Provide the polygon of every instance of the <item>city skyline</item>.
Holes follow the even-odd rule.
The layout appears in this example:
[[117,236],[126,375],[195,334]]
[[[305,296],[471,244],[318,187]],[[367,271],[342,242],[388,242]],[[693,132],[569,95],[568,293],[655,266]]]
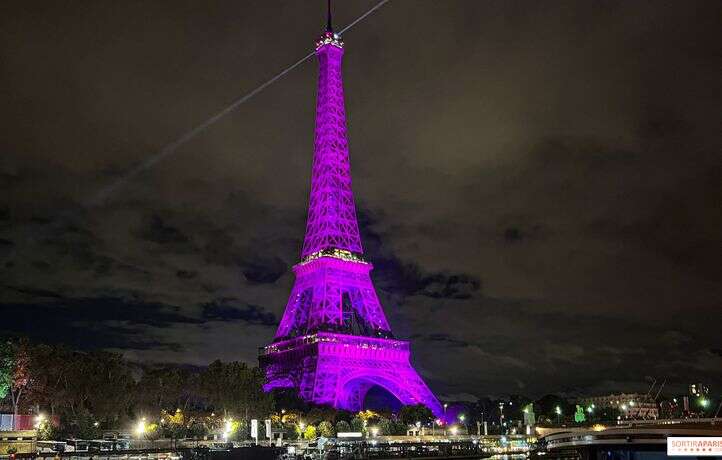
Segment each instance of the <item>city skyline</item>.
[[[709,2],[663,5],[648,3],[595,5],[579,3],[413,2],[393,0],[348,33],[345,78],[351,158],[362,242],[389,322],[396,335],[411,340],[415,367],[437,395],[447,399],[472,399],[483,395],[631,391],[648,387],[648,375],[684,389],[691,380],[718,386],[722,380],[722,353],[716,328],[722,284],[717,265],[720,254],[720,136],[716,131],[720,93],[713,63],[719,5]],[[137,361],[204,365],[218,358],[255,363],[258,347],[270,342],[281,318],[301,249],[311,167],[316,68],[308,62],[92,209],[83,206],[86,200],[165,144],[308,52],[324,21],[323,3],[273,2],[240,9],[235,3],[129,4],[102,5],[80,2],[44,7],[16,4],[3,21],[3,59],[12,71],[3,77],[11,100],[3,107],[3,120],[9,128],[0,165],[0,285],[1,334],[17,334],[83,349],[108,348]],[[343,26],[376,2],[348,1],[336,6],[335,20]]]

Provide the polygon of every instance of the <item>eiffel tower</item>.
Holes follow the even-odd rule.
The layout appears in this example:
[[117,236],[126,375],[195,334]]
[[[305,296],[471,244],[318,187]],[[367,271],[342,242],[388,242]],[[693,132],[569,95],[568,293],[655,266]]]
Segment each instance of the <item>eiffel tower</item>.
[[272,343],[259,350],[259,361],[266,374],[265,391],[277,388],[294,388],[305,401],[353,411],[361,410],[367,393],[373,386],[380,386],[405,405],[425,404],[438,417],[442,417],[441,405],[410,363],[410,342],[394,338],[370,277],[372,265],[364,259],[352,190],[341,66],[345,43],[332,31],[330,7],[327,28],[316,44],[319,72],[311,188],[306,230],[300,262],[293,267],[296,279],[281,322]]

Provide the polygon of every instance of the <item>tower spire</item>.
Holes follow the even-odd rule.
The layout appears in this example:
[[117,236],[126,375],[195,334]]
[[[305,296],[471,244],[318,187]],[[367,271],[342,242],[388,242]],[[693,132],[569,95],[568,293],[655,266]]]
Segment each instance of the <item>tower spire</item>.
[[331,1],[332,0],[327,0],[327,22],[326,31],[329,32],[333,33],[332,22]]
[[[316,53],[319,63],[319,71],[311,187],[306,232],[301,257],[303,259],[325,252],[338,250],[358,254],[363,253],[360,237],[352,188],[342,75],[342,58],[345,50],[342,40],[333,33],[327,30],[316,43]],[[329,8],[329,27],[331,17]]]

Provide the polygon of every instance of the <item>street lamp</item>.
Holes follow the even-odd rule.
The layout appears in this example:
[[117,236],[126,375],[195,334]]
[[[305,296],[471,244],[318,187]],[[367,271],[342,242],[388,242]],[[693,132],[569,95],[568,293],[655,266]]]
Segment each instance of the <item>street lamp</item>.
[[557,424],[560,424],[560,417],[562,413],[560,406],[556,406],[555,408],[555,412],[557,416]]
[[499,405],[500,416],[499,419],[500,429],[502,432],[503,435],[503,431],[504,421],[503,423],[504,417],[503,412],[504,406],[504,402],[500,402]]

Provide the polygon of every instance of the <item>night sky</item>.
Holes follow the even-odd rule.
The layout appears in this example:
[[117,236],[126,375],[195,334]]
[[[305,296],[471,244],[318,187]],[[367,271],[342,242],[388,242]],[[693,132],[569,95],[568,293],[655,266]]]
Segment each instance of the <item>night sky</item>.
[[[375,266],[373,277],[396,336],[413,340],[413,363],[438,395],[455,399],[515,393],[536,396],[549,392],[588,393],[647,389],[650,377],[665,380],[670,391],[697,380],[722,391],[722,160],[719,2],[667,1],[548,2],[392,0],[346,34],[345,84],[354,185],[366,256]],[[290,266],[299,260],[309,190],[317,64],[310,60],[92,209],[83,204],[144,159],[310,51],[324,24],[324,1],[76,1],[68,2],[4,2],[0,14],[0,116],[0,334],[22,334],[40,341],[119,351],[131,360],[204,365],[215,359],[256,362],[257,348],[271,341],[293,282]],[[376,2],[343,0],[336,7],[335,24],[346,25]]]

